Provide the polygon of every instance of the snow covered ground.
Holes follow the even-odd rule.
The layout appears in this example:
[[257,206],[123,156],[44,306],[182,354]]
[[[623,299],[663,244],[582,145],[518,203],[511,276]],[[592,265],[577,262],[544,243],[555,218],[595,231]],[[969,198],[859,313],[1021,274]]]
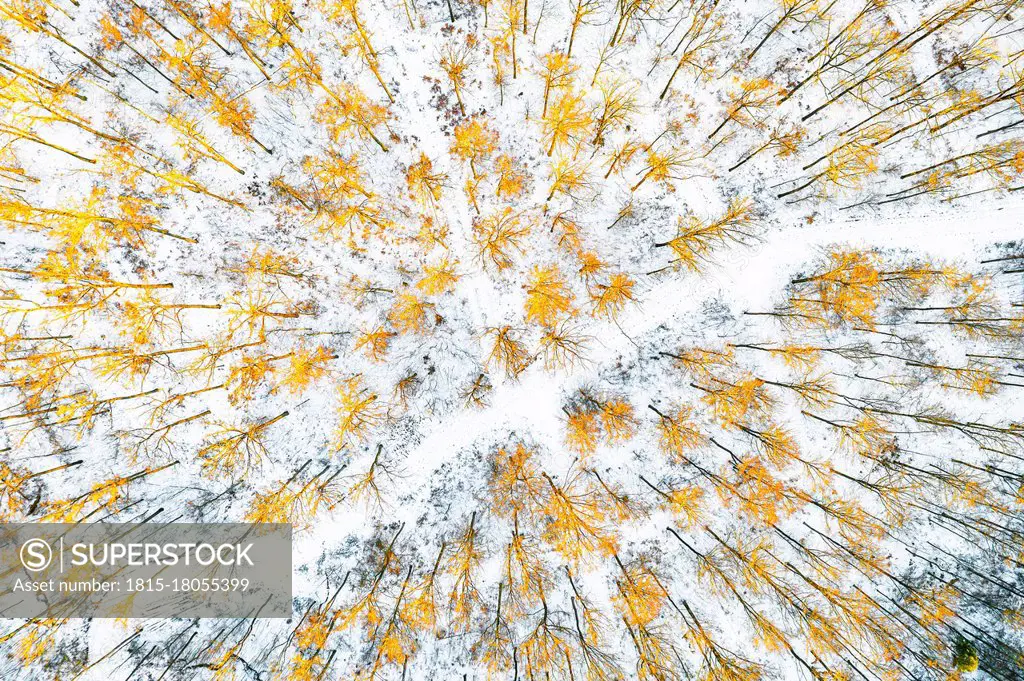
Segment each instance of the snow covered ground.
[[293,620],[4,620],[0,677],[14,679],[734,679],[1020,678],[1022,445],[1022,161],[1019,8],[1015,2],[615,2],[556,0],[477,2],[129,2],[20,0],[0,10],[0,295],[0,453],[5,521],[294,522]]

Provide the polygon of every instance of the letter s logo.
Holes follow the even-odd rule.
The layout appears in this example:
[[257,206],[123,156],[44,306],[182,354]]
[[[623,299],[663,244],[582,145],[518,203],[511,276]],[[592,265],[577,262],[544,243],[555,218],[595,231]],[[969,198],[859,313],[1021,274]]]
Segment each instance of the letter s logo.
[[52,558],[52,550],[49,544],[45,540],[38,538],[33,538],[25,542],[20,549],[20,558],[23,565],[26,569],[32,572],[37,572],[43,570],[50,565]]

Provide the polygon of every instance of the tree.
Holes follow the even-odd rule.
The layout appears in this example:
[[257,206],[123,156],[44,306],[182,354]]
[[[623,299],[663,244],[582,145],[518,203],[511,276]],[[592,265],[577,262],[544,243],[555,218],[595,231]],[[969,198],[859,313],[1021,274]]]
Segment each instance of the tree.
[[568,418],[566,442],[582,454],[592,453],[596,449],[598,436],[603,434],[606,444],[610,445],[629,440],[636,433],[637,423],[631,404],[624,399],[614,396],[602,397],[596,396],[585,390],[580,390],[569,408],[563,408]]
[[312,384],[330,374],[329,363],[339,357],[325,346],[321,345],[315,348],[301,348],[295,351],[288,356],[289,364],[281,383],[291,394],[303,394]]
[[415,285],[427,295],[437,295],[442,294],[453,289],[460,277],[456,271],[457,261],[453,262],[446,257],[435,264],[423,266],[424,277]]
[[613,551],[616,543],[613,531],[606,526],[607,508],[600,494],[592,487],[583,482],[580,475],[571,476],[563,485],[556,485],[551,477],[542,473],[550,488],[550,494],[544,507],[548,522],[545,528],[544,538],[570,562],[577,563],[597,554],[607,554]]
[[658,424],[659,442],[663,452],[677,461],[681,461],[684,453],[695,449],[703,444],[706,438],[692,421],[692,410],[684,405],[679,407],[669,414],[664,414],[652,405],[647,405],[659,418]]
[[957,641],[954,649],[953,664],[957,671],[962,672],[972,672],[977,670],[979,666],[979,658],[977,650],[970,642],[962,638]]
[[342,18],[351,25],[351,32],[348,38],[350,44],[354,45],[360,57],[374,76],[387,96],[390,102],[394,103],[394,98],[380,71],[379,57],[371,42],[371,37],[359,15],[358,8],[358,0],[338,0],[329,4],[334,18]]
[[717,218],[707,223],[693,215],[684,220],[681,216],[678,221],[678,235],[669,241],[656,243],[655,247],[668,247],[677,258],[672,262],[674,267],[686,267],[695,271],[699,270],[700,263],[708,257],[714,249],[728,243],[736,243],[743,244],[754,237],[749,228],[754,217],[753,204],[749,199],[732,199],[725,212]]
[[[654,150],[650,145],[642,149],[629,149],[630,156],[642,150],[646,152],[646,165],[639,180],[632,186],[631,191],[635,191],[649,179],[671,185],[668,180],[680,180],[687,179],[690,175],[679,175],[679,171],[688,171],[695,167],[701,158],[698,154],[688,152],[685,148],[670,149],[663,151]],[[620,159],[618,163],[622,163],[625,159]]]
[[253,123],[255,119],[255,114],[251,106],[245,99],[235,98],[229,99],[214,93],[211,98],[210,109],[218,123],[227,128],[235,135],[246,139],[254,143],[268,155],[274,152],[259,140],[253,132]]
[[379,508],[383,506],[383,498],[380,488],[381,482],[393,482],[397,476],[392,467],[382,456],[383,445],[378,445],[373,458],[366,472],[352,476],[347,492],[347,499],[354,503],[360,503],[365,501],[368,505]]
[[628,126],[635,115],[640,112],[640,106],[637,101],[637,88],[626,81],[618,78],[607,78],[601,80],[599,87],[602,99],[600,109],[595,112],[594,127],[594,136],[590,143],[595,146],[603,145],[608,136],[612,134],[620,128]]
[[475,526],[476,520],[476,511],[471,516],[465,531],[452,543],[452,550],[446,565],[446,572],[452,577],[452,584],[449,596],[449,606],[452,616],[452,625],[456,630],[467,631],[470,626],[479,595],[476,586],[477,575],[483,555]]
[[472,66],[470,45],[465,44],[457,46],[450,44],[443,50],[440,60],[440,67],[448,78],[459,105],[459,109],[462,115],[466,115],[465,107],[462,96],[463,89],[465,85],[466,71]]
[[493,346],[487,360],[488,369],[492,363],[496,364],[505,371],[507,378],[515,380],[532,363],[533,359],[522,342],[518,339],[516,330],[509,326],[490,328],[486,334],[493,337]]
[[625,272],[616,272],[609,276],[606,283],[597,282],[594,286],[591,295],[594,316],[608,318],[614,320],[625,308],[628,304],[635,301],[632,291],[635,283]]
[[555,100],[550,110],[542,119],[542,130],[544,139],[548,142],[547,155],[551,156],[555,149],[562,147],[572,141],[581,141],[585,138],[593,123],[592,117],[583,100],[583,92],[567,87]]
[[422,153],[419,161],[410,165],[406,175],[407,185],[411,194],[421,205],[435,207],[442,197],[444,185],[447,179],[447,175],[434,171],[433,163],[429,157]]
[[224,424],[219,424],[216,430],[208,435],[206,443],[198,453],[204,473],[211,477],[222,475],[245,477],[260,467],[267,454],[267,450],[264,439],[270,427],[290,414],[286,411],[271,418],[249,425],[231,426]]
[[419,298],[413,294],[404,293],[397,296],[395,302],[388,315],[388,320],[398,333],[409,333],[424,334],[428,329],[428,312],[432,309],[433,305]]
[[499,199],[515,199],[521,197],[527,188],[527,184],[530,178],[520,162],[505,153],[496,158],[495,167],[498,177],[496,195]]
[[730,121],[745,127],[760,128],[764,126],[768,106],[779,94],[780,90],[772,81],[765,79],[749,79],[738,82],[739,88],[732,96],[726,107],[726,117],[708,136],[709,140],[714,138]]
[[[858,188],[862,185],[864,178],[878,170],[877,161],[878,152],[870,131],[860,137],[834,147],[821,159],[827,161],[825,168],[814,175],[806,182],[777,196],[783,198],[816,184],[821,186],[820,191],[824,194],[830,191],[838,191]],[[810,165],[817,165],[817,161]]]
[[806,134],[805,130],[799,127],[787,128],[775,127],[770,131],[768,140],[763,144],[748,154],[727,170],[731,172],[744,165],[762,152],[769,149],[775,149],[777,158],[786,158],[796,154]]
[[571,56],[575,38],[579,28],[587,23],[587,19],[599,10],[599,3],[594,0],[577,0],[573,6],[571,25],[566,55]]
[[469,164],[474,179],[478,176],[477,165],[490,157],[497,148],[498,138],[497,132],[490,129],[486,120],[480,117],[473,117],[457,125],[455,129],[455,138],[451,148],[453,154]]
[[565,442],[569,448],[584,456],[595,452],[599,443],[598,438],[600,434],[600,423],[595,412],[591,411],[575,411],[567,414]]
[[360,139],[370,139],[384,152],[390,150],[380,138],[379,128],[386,126],[389,115],[386,108],[369,100],[363,92],[354,85],[346,85],[341,87],[339,92],[322,101],[317,111],[317,120],[323,123],[335,141],[353,137]]
[[715,16],[715,12],[718,6],[718,0],[703,0],[691,7],[687,28],[672,51],[671,55],[679,54],[676,64],[667,82],[660,94],[659,99],[664,99],[678,73],[682,70],[688,70],[707,77],[707,72],[713,61],[709,52],[726,40],[726,27],[721,17]]
[[816,18],[829,8],[820,9],[816,0],[781,0],[782,13],[759,42],[746,57],[747,61],[751,61],[772,35],[773,35],[785,24],[789,22],[807,23]]
[[166,121],[167,125],[179,132],[182,138],[180,143],[187,158],[191,159],[206,158],[222,163],[244,176],[246,172],[236,165],[220,152],[216,148],[203,134],[197,120],[188,118],[186,113],[177,115],[168,114]]
[[527,295],[525,305],[525,320],[549,328],[554,327],[559,318],[573,313],[572,304],[574,296],[559,272],[556,266],[549,266],[545,267],[535,266],[531,272],[531,278],[527,288]]
[[473,228],[473,237],[477,246],[479,257],[483,262],[492,264],[500,271],[510,268],[514,263],[512,256],[515,251],[523,253],[522,241],[531,233],[530,223],[524,224],[525,216],[521,213],[514,212],[512,208],[506,207],[501,211],[474,221]]
[[559,158],[551,168],[551,186],[546,200],[550,201],[558,194],[564,194],[574,200],[582,198],[581,192],[588,192],[593,188],[589,176],[590,164],[585,160],[571,160],[567,158]]
[[544,94],[541,118],[546,118],[549,98],[551,91],[571,87],[574,76],[578,69],[567,54],[559,52],[552,52],[542,56],[542,74],[544,82]]
[[474,646],[474,651],[485,666],[489,674],[494,675],[506,673],[513,665],[512,655],[509,651],[513,648],[512,633],[502,610],[502,600],[505,583],[499,581],[497,600],[492,621],[484,628],[481,638]]
[[571,570],[566,566],[566,571],[573,593],[570,600],[579,653],[588,678],[597,681],[610,681],[621,676],[621,670],[605,646],[607,624],[596,609],[586,597],[582,596],[573,579]]
[[377,396],[364,386],[362,376],[357,375],[341,383],[338,389],[338,424],[336,430],[336,437],[338,449],[361,441],[368,435],[370,430],[384,418],[384,410],[377,401]]

